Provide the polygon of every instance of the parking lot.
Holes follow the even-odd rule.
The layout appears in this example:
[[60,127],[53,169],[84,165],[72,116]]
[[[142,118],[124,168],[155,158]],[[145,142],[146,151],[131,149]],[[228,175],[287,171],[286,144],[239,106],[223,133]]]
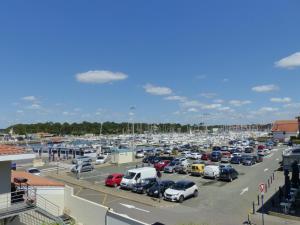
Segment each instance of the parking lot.
[[[157,199],[153,199],[145,195],[136,194],[129,191],[105,187],[104,181],[109,174],[116,173],[125,173],[127,170],[142,166],[142,163],[133,163],[117,166],[112,165],[97,167],[91,172],[81,173],[78,181],[104,188],[111,190],[110,194],[99,191],[74,185],[74,194],[91,201],[105,205],[112,208],[118,212],[151,223],[157,221],[161,221],[167,224],[177,224],[185,218],[192,222],[194,221],[205,222],[209,224],[218,224],[211,221],[217,221],[214,217],[214,212],[217,211],[220,218],[226,218],[229,224],[237,224],[237,220],[242,221],[251,209],[252,201],[256,199],[259,183],[264,181],[274,173],[277,177],[281,175],[277,171],[281,157],[282,148],[280,147],[273,150],[268,156],[264,157],[264,161],[251,166],[237,165],[232,165],[239,173],[239,178],[231,182],[222,181],[174,173],[166,173],[162,172],[162,180],[167,179],[175,181],[184,179],[194,181],[199,188],[199,197],[188,199],[181,204],[178,203],[166,202],[162,199],[160,204]],[[77,181],[76,174],[69,172],[65,175]],[[154,207],[148,204],[146,204],[155,201],[159,207]],[[239,215],[231,218],[229,216],[233,213]],[[152,217],[145,214],[154,214]],[[169,214],[173,217],[165,216]],[[202,219],[205,214],[205,220]],[[145,213],[140,213],[141,210]]]

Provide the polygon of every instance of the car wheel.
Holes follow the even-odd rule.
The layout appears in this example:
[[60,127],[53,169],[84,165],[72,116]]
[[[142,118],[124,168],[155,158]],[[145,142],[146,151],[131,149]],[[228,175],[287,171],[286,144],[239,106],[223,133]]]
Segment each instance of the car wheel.
[[231,183],[233,180],[233,178],[231,176],[229,180],[230,180]]
[[184,196],[182,194],[179,198],[178,202],[181,203],[184,201]]
[[193,196],[194,198],[198,197],[198,192],[199,191],[195,190]]
[[144,188],[142,191],[142,194],[146,194],[146,190]]
[[163,194],[161,193],[159,193],[158,197],[161,199],[163,196]]
[[116,188],[118,186],[117,183],[114,183],[113,187],[114,186]]

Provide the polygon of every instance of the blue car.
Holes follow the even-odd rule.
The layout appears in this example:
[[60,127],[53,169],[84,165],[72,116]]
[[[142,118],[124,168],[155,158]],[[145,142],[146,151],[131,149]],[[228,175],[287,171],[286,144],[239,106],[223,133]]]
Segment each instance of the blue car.
[[241,164],[242,162],[242,157],[237,156],[233,156],[235,157],[231,158],[230,163],[233,164]]
[[222,153],[219,151],[213,151],[211,154],[211,161],[217,162],[221,160],[222,156]]

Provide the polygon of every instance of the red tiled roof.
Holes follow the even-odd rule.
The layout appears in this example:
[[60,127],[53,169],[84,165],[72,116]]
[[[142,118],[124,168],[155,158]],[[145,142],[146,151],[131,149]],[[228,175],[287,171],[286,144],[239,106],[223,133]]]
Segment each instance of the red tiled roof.
[[272,131],[275,132],[273,131],[290,132],[298,132],[298,121],[296,120],[281,120],[279,121],[275,121],[274,125],[273,123]]
[[12,171],[11,176],[11,182],[14,182],[14,178],[25,178],[28,180],[27,183],[29,186],[40,187],[64,187],[64,184],[60,182],[54,181],[47,178],[31,174],[27,172],[23,171]]
[[20,147],[13,146],[7,145],[0,145],[0,155],[11,155],[24,154],[25,152],[24,148]]

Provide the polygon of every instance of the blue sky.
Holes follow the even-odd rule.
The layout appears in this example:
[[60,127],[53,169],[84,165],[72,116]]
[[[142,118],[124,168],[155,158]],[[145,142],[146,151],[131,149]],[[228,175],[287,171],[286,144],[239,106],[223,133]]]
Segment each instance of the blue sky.
[[210,124],[222,123],[226,124],[239,123],[269,122],[275,119],[292,118],[300,112],[300,97],[297,92],[300,79],[300,2],[295,0],[287,1],[268,0],[242,1],[238,0],[220,1],[178,1],[174,0],[152,1],[129,0],[125,1],[16,1],[12,0],[1,4],[0,11],[0,90],[1,96],[0,127],[5,127],[11,124],[51,121],[65,122],[82,121],[126,121],[195,123],[204,122]]

